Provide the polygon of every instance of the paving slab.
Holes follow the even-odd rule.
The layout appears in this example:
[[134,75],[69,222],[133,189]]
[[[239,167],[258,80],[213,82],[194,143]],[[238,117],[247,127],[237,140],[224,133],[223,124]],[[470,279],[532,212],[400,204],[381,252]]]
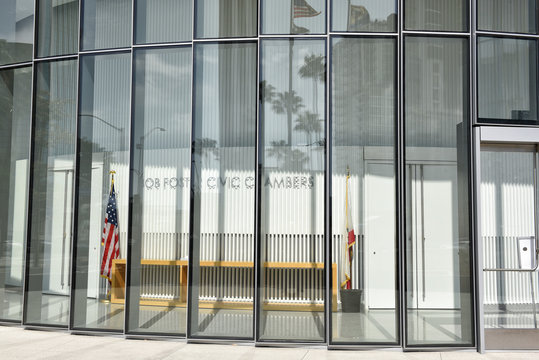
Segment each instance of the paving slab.
[[490,352],[483,354],[471,351],[427,352],[377,351],[327,350],[324,346],[304,347],[255,347],[250,344],[205,344],[187,343],[183,340],[156,340],[126,339],[121,336],[104,336],[72,335],[65,331],[52,331],[26,330],[20,327],[0,326],[0,360],[16,360],[20,359],[31,360],[57,360],[61,359],[92,360],[123,359],[130,360],[184,360],[188,359],[203,360],[307,360],[452,360],[539,360],[539,352]]

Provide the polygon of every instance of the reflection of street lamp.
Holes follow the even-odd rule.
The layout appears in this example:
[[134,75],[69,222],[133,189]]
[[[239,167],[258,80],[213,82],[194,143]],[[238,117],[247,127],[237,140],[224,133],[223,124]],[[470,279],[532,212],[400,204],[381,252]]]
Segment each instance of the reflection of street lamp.
[[[119,132],[120,132],[121,140],[121,146],[120,150],[123,150],[124,148],[125,141],[123,133],[124,129],[123,127],[118,127],[103,119],[95,115],[91,114],[79,114],[79,117],[89,117],[100,121],[106,125]],[[93,135],[92,133],[92,137],[93,139]]]
[[140,137],[139,142],[136,146],[137,149],[143,149],[144,147],[144,141],[146,137],[156,130],[158,130],[162,132],[164,132],[167,130],[161,127],[154,127],[145,134],[144,135]]
[[139,177],[142,177],[143,173],[142,168],[142,160],[143,154],[142,152],[144,148],[144,144],[145,138],[149,136],[154,131],[158,130],[161,132],[165,132],[166,130],[165,128],[159,127],[154,127],[142,136],[139,138],[139,142],[140,143],[136,144],[136,149],[140,150],[139,157],[139,162],[138,171]]

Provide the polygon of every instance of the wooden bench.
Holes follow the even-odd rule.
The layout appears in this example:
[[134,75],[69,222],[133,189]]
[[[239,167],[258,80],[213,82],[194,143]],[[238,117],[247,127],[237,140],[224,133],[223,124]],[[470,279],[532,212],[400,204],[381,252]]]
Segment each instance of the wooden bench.
[[[187,302],[187,276],[188,260],[141,260],[141,265],[174,266],[179,267],[179,276],[180,296],[178,300],[146,299],[140,299],[140,305],[185,307]],[[126,259],[116,259],[112,261],[111,276],[111,303],[124,304],[125,300],[125,291]],[[263,305],[264,310],[278,310],[285,311],[289,310],[306,311],[323,311],[325,305],[321,304],[285,303],[272,303],[268,302]],[[264,262],[263,267],[270,269],[324,269],[324,263],[296,262]],[[252,302],[218,301],[199,301],[199,308],[219,308],[252,310],[253,306]],[[219,267],[242,268],[251,268],[254,266],[253,262],[221,261],[200,261],[200,267]],[[334,310],[336,310],[337,304],[337,271],[336,264],[332,263],[332,301]]]

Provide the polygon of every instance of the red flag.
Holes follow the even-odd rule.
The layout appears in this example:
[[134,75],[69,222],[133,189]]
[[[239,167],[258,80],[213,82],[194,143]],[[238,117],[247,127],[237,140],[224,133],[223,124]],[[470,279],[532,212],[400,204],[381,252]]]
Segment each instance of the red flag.
[[117,206],[114,185],[114,176],[113,174],[111,189],[105,217],[102,241],[102,245],[104,248],[100,272],[101,276],[107,278],[110,284],[111,282],[111,274],[112,260],[119,258],[119,236],[117,216]]

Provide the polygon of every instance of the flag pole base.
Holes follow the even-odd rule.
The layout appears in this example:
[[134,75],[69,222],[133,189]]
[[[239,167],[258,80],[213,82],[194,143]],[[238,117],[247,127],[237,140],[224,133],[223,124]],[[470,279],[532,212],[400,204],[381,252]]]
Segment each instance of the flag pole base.
[[343,313],[357,313],[361,312],[362,302],[362,296],[363,290],[359,289],[341,289],[340,294],[342,310]]

